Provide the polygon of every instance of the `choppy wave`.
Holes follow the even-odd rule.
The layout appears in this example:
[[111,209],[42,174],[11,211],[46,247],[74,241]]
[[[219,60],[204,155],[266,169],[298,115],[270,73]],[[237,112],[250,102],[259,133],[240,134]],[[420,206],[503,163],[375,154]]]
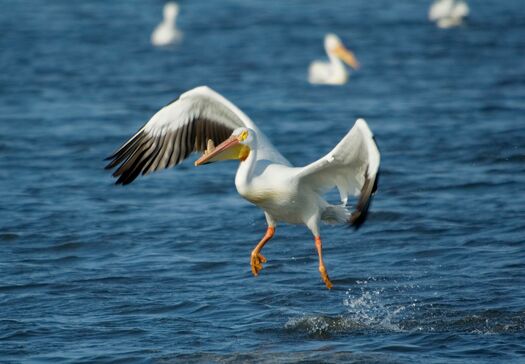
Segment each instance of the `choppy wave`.
[[393,358],[389,355],[381,354],[366,354],[350,352],[340,352],[334,353],[327,350],[320,350],[318,351],[275,352],[261,352],[239,353],[226,354],[210,353],[196,353],[181,355],[166,356],[160,359],[161,363],[181,362],[188,363],[218,363],[222,364],[239,363],[281,364],[288,363],[305,363],[310,364],[323,363],[330,364],[340,363],[381,364],[388,364],[403,363],[403,361]]

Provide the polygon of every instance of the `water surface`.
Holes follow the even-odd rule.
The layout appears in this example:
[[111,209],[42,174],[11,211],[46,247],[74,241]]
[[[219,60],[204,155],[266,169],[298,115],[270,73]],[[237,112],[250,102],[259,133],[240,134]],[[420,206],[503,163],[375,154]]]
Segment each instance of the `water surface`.
[[[182,1],[179,26],[184,33],[183,44],[165,49],[153,49],[148,38],[160,16],[162,1],[51,2],[7,0],[0,5],[0,293],[0,353],[2,362],[331,362],[406,363],[522,362],[525,356],[525,122],[525,25],[521,0],[471,2],[471,17],[462,28],[439,30],[426,20],[428,3],[408,1],[279,1]],[[317,259],[312,237],[304,226],[278,226],[276,237],[263,250],[269,261],[257,279],[250,274],[249,253],[266,229],[263,213],[237,195],[233,182],[236,164],[232,162],[194,168],[190,160],[177,168],[145,177],[126,187],[115,186],[101,161],[161,107],[185,90],[206,83],[244,109],[292,163],[304,166],[328,152],[360,116],[366,118],[382,151],[382,176],[367,224],[357,232],[347,228],[323,227],[325,258],[335,289],[326,291],[317,271]],[[322,38],[326,31],[338,33],[364,66],[342,87],[311,86],[305,81],[309,61],[323,57]]]

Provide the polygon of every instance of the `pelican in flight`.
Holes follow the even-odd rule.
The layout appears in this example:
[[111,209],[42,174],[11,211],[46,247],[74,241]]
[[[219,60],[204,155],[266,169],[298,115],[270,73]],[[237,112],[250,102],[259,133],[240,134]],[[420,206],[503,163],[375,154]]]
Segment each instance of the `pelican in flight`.
[[354,54],[345,47],[338,36],[332,33],[325,35],[324,42],[324,47],[330,62],[315,61],[310,64],[309,69],[309,74],[308,79],[311,84],[319,84],[340,85],[346,83],[348,78],[348,73],[342,61],[346,63],[356,71],[360,66]]
[[[204,151],[203,155],[194,162],[196,166],[223,160],[240,160],[235,179],[236,189],[242,197],[264,210],[267,226],[267,232],[251,253],[250,261],[252,274],[257,276],[267,260],[261,253],[261,249],[273,236],[278,222],[306,225],[313,235],[319,261],[319,271],[327,289],[332,287],[323,259],[320,222],[348,224],[357,228],[365,221],[372,197],[377,188],[380,154],[368,125],[363,119],[359,119],[351,129],[327,155],[304,167],[295,167],[275,149],[267,138],[248,116],[222,96],[206,86],[201,86],[184,93],[176,100],[161,109],[134,135],[112,155],[106,169],[116,169],[112,176],[118,178],[116,184],[129,184],[139,176],[178,165],[193,152]],[[332,205],[322,195],[333,188],[338,188],[341,204]],[[346,207],[349,195],[358,196],[353,212]]]
[[429,15],[428,13],[429,20],[436,22],[439,28],[448,28],[457,26],[461,25],[464,17],[468,16],[469,12],[469,8],[466,2],[462,0],[436,0],[432,5],[429,10]]
[[179,6],[174,2],[169,2],[164,5],[163,14],[164,18],[162,22],[156,27],[151,36],[151,41],[153,45],[158,46],[165,46],[174,43],[178,41],[182,38],[182,34],[176,27],[176,18],[179,12]]

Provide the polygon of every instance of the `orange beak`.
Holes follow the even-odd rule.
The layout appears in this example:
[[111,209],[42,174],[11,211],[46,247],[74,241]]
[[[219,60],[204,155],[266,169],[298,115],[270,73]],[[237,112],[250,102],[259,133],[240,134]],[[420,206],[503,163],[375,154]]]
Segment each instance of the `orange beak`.
[[357,70],[360,66],[353,52],[352,52],[341,45],[336,48],[335,47],[334,53],[341,59],[346,63],[353,68]]
[[216,147],[213,151],[204,154],[195,162],[195,166],[211,163],[217,161],[231,159],[239,159],[239,152],[238,148],[233,147],[240,146],[240,142],[237,136],[232,136],[227,139]]

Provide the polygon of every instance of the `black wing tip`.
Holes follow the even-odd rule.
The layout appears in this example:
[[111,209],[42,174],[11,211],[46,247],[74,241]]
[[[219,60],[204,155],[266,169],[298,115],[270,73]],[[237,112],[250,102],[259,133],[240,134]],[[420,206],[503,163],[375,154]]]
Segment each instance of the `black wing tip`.
[[129,184],[135,180],[137,178],[130,178],[124,179],[126,178],[118,177],[114,183],[114,185],[119,186],[125,186]]
[[370,208],[373,198],[378,187],[379,173],[379,169],[376,173],[371,191],[369,188],[370,180],[367,178],[363,187],[362,193],[358,203],[355,211],[351,215],[348,221],[350,225],[357,231],[365,222],[367,220],[369,208]]
[[365,222],[367,220],[369,207],[372,197],[370,197],[369,201],[364,209],[352,212],[349,222],[350,226],[354,228],[356,232]]
[[[113,172],[112,177],[118,179],[115,181],[115,185],[126,185],[132,182],[138,177],[128,171],[124,171],[121,173],[117,173],[118,169],[117,167],[117,171]],[[119,165],[115,163],[115,159],[112,160],[112,161],[105,166],[104,165],[104,170],[110,170],[118,166],[116,165]]]
[[116,180],[115,185],[120,185],[124,186],[129,184],[133,182],[136,178],[136,176],[126,176],[122,175]]
[[113,153],[113,154],[106,157],[102,159],[102,162],[106,162],[109,161],[104,167],[105,170],[108,170],[113,168],[114,167],[114,163],[116,159],[116,153]]
[[374,195],[376,192],[378,188],[378,183],[380,175],[380,170],[379,167],[376,173],[375,178],[375,179],[371,194]]
[[111,160],[115,158],[115,153],[112,154],[104,158],[103,161],[106,161]]

